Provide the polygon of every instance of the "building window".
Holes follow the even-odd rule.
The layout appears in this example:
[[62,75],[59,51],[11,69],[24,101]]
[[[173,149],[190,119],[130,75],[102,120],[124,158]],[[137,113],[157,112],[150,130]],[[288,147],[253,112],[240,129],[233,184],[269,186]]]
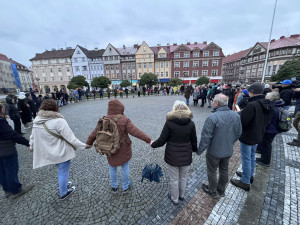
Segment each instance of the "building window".
[[75,66],[75,70],[78,71],[79,71],[79,66]]
[[152,63],[149,63],[149,68],[152,68]]
[[175,68],[180,68],[180,62],[175,62],[174,65]]
[[208,74],[208,70],[202,70],[202,76],[207,76]]
[[166,56],[165,55],[167,54],[163,53],[160,53],[159,56],[159,58],[165,58]]
[[265,54],[261,54],[263,55],[260,55],[260,59],[264,59],[265,58]]
[[208,65],[208,61],[202,61],[202,65],[203,67],[207,67]]
[[190,53],[188,52],[184,52],[184,58],[189,58],[190,57]]
[[174,58],[180,58],[180,53],[175,53],[174,56]]
[[148,68],[147,67],[147,64],[145,62],[144,64],[144,69]]
[[166,77],[168,77],[168,71],[166,71]]
[[204,51],[203,53],[203,57],[208,57],[209,55],[209,51]]
[[213,51],[213,56],[219,56],[219,51]]
[[61,72],[61,68],[59,66],[58,68],[58,72]]
[[152,58],[152,54],[149,54],[149,58]]
[[74,58],[74,62],[78,62],[77,58]]
[[200,56],[200,52],[193,52],[193,57],[199,57]]
[[50,69],[50,73],[53,73],[53,69],[52,68],[48,68]]
[[141,73],[139,73],[139,78],[141,78]]
[[159,76],[159,72],[156,72],[156,75]]
[[161,62],[161,68],[165,67],[164,66],[164,62]]
[[68,63],[68,59],[65,59],[65,63]]
[[84,56],[82,59],[82,62],[86,61],[85,60]]
[[198,70],[194,70],[196,71],[193,71],[193,77],[198,77]]
[[189,62],[184,62],[184,68],[188,68],[189,66]]
[[248,58],[248,62],[252,62],[252,58]]
[[188,77],[189,75],[189,71],[184,71],[183,74],[184,77]]
[[155,64],[156,69],[160,68],[159,67],[159,63],[157,61]]
[[161,72],[161,77],[165,76],[164,75],[164,72]]
[[118,56],[114,56],[114,59],[117,60],[118,60]]
[[127,69],[130,69],[130,64],[127,64]]
[[114,70],[114,66],[111,66],[111,70]]
[[199,61],[194,61],[193,63],[193,67],[199,67]]
[[168,62],[165,62],[165,67],[168,68]]
[[179,77],[180,72],[179,71],[175,71],[174,73],[174,77]]
[[220,61],[217,60],[213,60],[212,65],[213,66],[218,66],[218,62]]
[[141,69],[141,63],[139,63],[138,66],[139,69]]
[[214,76],[218,75],[218,70],[212,70],[211,75]]

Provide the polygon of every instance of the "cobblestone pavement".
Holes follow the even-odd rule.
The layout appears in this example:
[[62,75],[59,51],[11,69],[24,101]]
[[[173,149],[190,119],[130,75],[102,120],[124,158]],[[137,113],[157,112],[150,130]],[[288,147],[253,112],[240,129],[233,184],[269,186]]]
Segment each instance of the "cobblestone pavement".
[[[244,224],[240,218],[247,209],[247,203],[259,193],[263,202],[258,210],[259,215],[250,215],[248,221],[252,224],[299,224],[299,203],[300,193],[299,188],[300,148],[289,146],[285,144],[296,136],[296,131],[293,129],[286,134],[278,135],[274,141],[272,164],[271,168],[265,172],[258,165],[256,174],[263,173],[269,181],[265,187],[256,187],[254,183],[249,193],[228,184],[224,198],[212,199],[202,191],[201,184],[207,182],[205,154],[198,156],[194,155],[188,178],[186,198],[177,206],[172,205],[167,195],[169,189],[166,165],[163,159],[164,155],[164,148],[152,150],[147,144],[131,136],[133,143],[133,156],[130,162],[131,176],[133,183],[133,188],[130,193],[123,195],[120,190],[118,194],[110,194],[109,187],[108,165],[105,158],[97,154],[94,149],[77,151],[77,157],[71,161],[70,179],[76,187],[75,193],[65,201],[60,201],[58,193],[57,171],[55,166],[48,166],[32,171],[32,156],[24,146],[18,146],[20,172],[19,177],[23,185],[32,183],[36,186],[31,192],[15,200],[6,199],[0,191],[0,224],[172,224]],[[145,132],[154,140],[159,136],[165,121],[166,113],[170,111],[175,100],[185,100],[182,96],[152,96],[148,97],[121,99],[125,106],[125,114],[132,120],[135,125]],[[85,141],[100,117],[106,114],[108,99],[101,100],[97,99],[69,105],[60,109],[74,133],[80,140]],[[164,174],[160,183],[141,182],[141,171],[147,163],[156,163],[161,166]],[[191,106],[197,130],[197,136],[199,141],[201,129],[206,118],[210,113],[210,109]],[[234,156],[230,159],[229,174],[229,179],[234,176],[237,169],[241,170],[239,147],[238,142],[234,148]],[[251,216],[257,217],[257,222],[251,221]]]

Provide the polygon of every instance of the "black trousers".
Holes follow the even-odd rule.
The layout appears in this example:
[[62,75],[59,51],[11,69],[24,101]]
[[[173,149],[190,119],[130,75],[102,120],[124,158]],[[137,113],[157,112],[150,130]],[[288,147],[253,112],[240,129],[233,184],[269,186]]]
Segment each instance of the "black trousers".
[[273,134],[265,133],[263,139],[263,141],[259,144],[258,145],[257,149],[261,152],[261,156],[262,162],[266,164],[270,164],[271,157],[272,151],[272,143],[276,135],[277,134]]
[[[214,192],[218,189],[221,193],[225,192],[226,185],[228,182],[228,169],[229,159],[231,158],[218,158],[208,153],[206,155],[207,172],[209,185],[210,190]],[[217,172],[216,174],[218,167],[219,169],[219,180],[217,180]]]
[[21,134],[21,123],[20,119],[15,119],[17,120],[13,120],[14,124],[14,130],[19,133]]

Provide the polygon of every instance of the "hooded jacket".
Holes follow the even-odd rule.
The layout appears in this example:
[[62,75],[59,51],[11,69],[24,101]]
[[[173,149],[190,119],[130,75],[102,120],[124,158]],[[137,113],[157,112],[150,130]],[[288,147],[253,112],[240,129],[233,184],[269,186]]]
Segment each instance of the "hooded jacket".
[[160,136],[151,146],[155,148],[161,147],[167,143],[165,150],[165,162],[170,165],[178,167],[183,166],[189,166],[192,162],[192,152],[197,152],[197,139],[195,125],[191,119],[193,118],[192,112],[189,110],[176,110],[168,113],[167,115],[166,122],[164,126]]
[[18,111],[17,107],[12,102],[12,98],[8,96],[7,98],[6,96],[6,102],[7,104],[6,109],[6,113],[11,119],[12,120],[20,120],[20,113]]
[[[117,125],[120,138],[120,147],[115,153],[110,156],[112,157],[107,157],[108,162],[111,166],[115,167],[123,165],[131,159],[132,155],[131,141],[128,134],[129,134],[146,142],[146,143],[150,143],[151,139],[145,133],[140,130],[133,124],[129,118],[124,115],[124,106],[119,100],[114,99],[109,101],[108,106],[107,117],[113,120],[118,114],[122,114],[123,116],[117,121]],[[88,145],[92,145],[96,139],[96,135],[99,128],[98,123],[96,127],[89,136],[87,142]]]
[[291,101],[294,96],[294,90],[289,86],[287,87],[283,87],[280,92],[280,98],[285,102],[285,106],[289,106],[291,105]]
[[59,139],[48,133],[44,128],[43,123],[45,123],[47,127],[51,132],[63,137],[66,140],[77,148],[85,148],[86,144],[83,143],[77,139],[64,118],[61,114],[57,112],[40,110],[37,115],[33,123],[32,133],[30,137],[30,149],[33,150],[33,169],[48,165],[53,164],[61,163],[69,160],[75,157],[75,153],[73,147],[69,145],[66,141]]
[[23,124],[25,124],[32,121],[32,118],[30,110],[26,99],[20,99],[19,97],[17,105],[18,107],[18,111],[20,111],[21,119]]
[[262,141],[265,131],[266,126],[270,123],[274,113],[273,106],[270,100],[265,99],[264,95],[260,95],[249,98],[248,103],[245,107],[241,112],[241,119],[243,130],[242,134],[239,140],[245,144],[249,145],[253,145],[258,144]]
[[285,105],[284,101],[280,100],[272,102],[272,103],[274,107],[274,113],[271,121],[267,126],[265,132],[266,133],[273,134],[277,134],[281,132],[279,130],[278,132],[279,118],[279,108],[283,108]]

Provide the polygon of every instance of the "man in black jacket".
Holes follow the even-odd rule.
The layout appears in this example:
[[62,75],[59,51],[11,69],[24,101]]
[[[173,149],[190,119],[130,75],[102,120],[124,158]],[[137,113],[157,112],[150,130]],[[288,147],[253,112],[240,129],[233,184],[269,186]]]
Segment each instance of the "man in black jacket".
[[6,109],[6,113],[14,123],[14,130],[20,134],[25,134],[21,132],[21,123],[20,119],[21,117],[19,112],[16,106],[15,105],[15,101],[13,97],[14,96],[7,96],[6,99],[7,106]]
[[237,172],[237,176],[241,176],[241,180],[231,179],[232,184],[247,191],[251,190],[250,189],[250,182],[253,183],[253,178],[255,166],[255,154],[257,146],[262,140],[264,136],[265,129],[271,120],[274,112],[272,104],[269,100],[265,99],[265,96],[263,95],[264,87],[261,83],[257,82],[251,85],[248,89],[249,95],[250,97],[246,106],[241,112],[241,120],[243,129],[242,134],[240,138],[240,147],[242,166],[243,172]]
[[5,107],[0,103],[0,128],[1,126],[0,133],[0,183],[5,193],[5,197],[12,197],[13,199],[22,195],[29,191],[33,188],[33,184],[22,188],[22,184],[19,182],[18,175],[18,156],[16,148],[15,143],[21,144],[27,146],[29,149],[29,141],[23,137],[17,132],[12,129],[5,118]]
[[280,82],[281,86],[277,86],[273,85],[273,88],[279,88],[279,91],[280,97],[285,103],[285,109],[289,109],[291,105],[291,101],[294,96],[294,91],[291,86],[292,82],[291,80],[285,80],[282,82]]

